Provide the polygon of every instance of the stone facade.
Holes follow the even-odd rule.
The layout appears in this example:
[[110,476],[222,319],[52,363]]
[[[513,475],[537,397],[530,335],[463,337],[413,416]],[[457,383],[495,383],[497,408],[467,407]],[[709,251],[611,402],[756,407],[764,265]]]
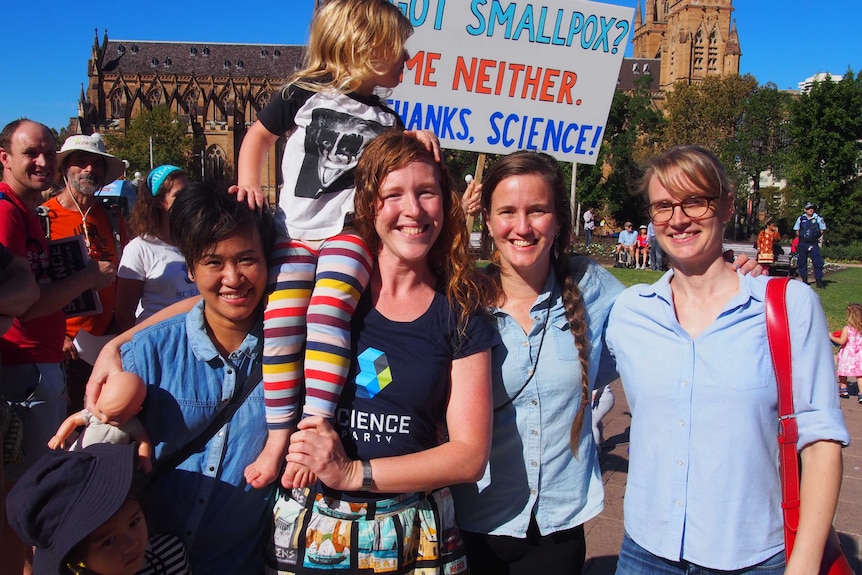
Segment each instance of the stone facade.
[[[179,116],[195,139],[195,151],[199,172],[205,180],[220,183],[232,183],[235,179],[235,167],[242,138],[261,110],[279,90],[287,77],[301,65],[304,46],[134,41],[109,39],[106,31],[101,44],[96,33],[88,66],[88,85],[81,93],[76,130],[82,133],[124,132],[130,121],[142,111],[157,105],[166,105]],[[268,154],[262,185],[273,202],[280,177],[279,160],[284,139],[281,138],[275,152]]]
[[739,73],[741,52],[735,21],[730,20],[733,11],[732,0],[645,0],[645,12],[639,0],[635,15],[633,54],[635,58],[655,58],[661,61],[659,87],[662,92],[670,91],[676,82],[696,83],[708,76],[725,76]]

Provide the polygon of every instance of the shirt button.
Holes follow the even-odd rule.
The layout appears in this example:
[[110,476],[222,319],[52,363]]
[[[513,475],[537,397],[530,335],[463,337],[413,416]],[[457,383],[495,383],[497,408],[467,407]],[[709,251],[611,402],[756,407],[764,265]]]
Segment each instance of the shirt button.
[[209,466],[209,468],[208,468],[210,472],[212,472],[216,469],[215,468],[214,466]]
[[680,427],[684,427],[685,426],[685,422],[686,421],[682,420],[680,422]]
[[522,344],[523,347],[528,347],[529,343],[528,341],[524,341]]
[[676,506],[679,507],[681,506],[681,503],[678,499],[675,503]]
[[533,374],[533,368],[529,368],[527,371],[528,376]]
[[683,380],[682,383],[683,387],[688,386],[689,382],[687,380]]
[[218,437],[222,437],[224,436],[224,432],[222,431],[221,431],[217,433]]
[[530,492],[530,494],[534,496],[536,495],[536,491],[535,489],[531,489]]
[[538,435],[538,431],[534,429],[531,430],[531,435],[536,436]]
[[229,375],[233,374],[233,373],[232,369],[228,369],[227,368],[226,373]]
[[683,462],[682,460],[678,460],[677,464],[680,468],[681,467],[683,466]]
[[536,402],[538,401],[534,399],[530,401],[532,406],[536,406],[538,402]]
[[536,467],[538,466],[538,462],[536,461],[531,461],[531,465],[532,467]]

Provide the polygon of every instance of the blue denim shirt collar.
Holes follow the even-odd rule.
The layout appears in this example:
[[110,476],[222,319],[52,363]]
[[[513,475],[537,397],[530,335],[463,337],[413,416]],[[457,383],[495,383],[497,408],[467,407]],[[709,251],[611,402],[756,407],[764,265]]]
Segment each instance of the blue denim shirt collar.
[[[186,314],[186,331],[192,351],[197,359],[204,362],[209,362],[219,357],[219,353],[209,336],[204,315],[205,301],[201,300]],[[252,361],[256,359],[262,352],[263,338],[263,322],[257,321],[238,349],[232,355],[239,354]]]

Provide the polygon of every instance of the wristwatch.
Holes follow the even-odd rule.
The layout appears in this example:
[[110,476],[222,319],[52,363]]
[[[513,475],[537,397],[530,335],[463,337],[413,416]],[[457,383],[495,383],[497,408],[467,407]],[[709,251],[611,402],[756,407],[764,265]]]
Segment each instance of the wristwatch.
[[370,461],[362,460],[361,462],[363,474],[361,489],[365,491],[369,491],[373,486],[372,467]]

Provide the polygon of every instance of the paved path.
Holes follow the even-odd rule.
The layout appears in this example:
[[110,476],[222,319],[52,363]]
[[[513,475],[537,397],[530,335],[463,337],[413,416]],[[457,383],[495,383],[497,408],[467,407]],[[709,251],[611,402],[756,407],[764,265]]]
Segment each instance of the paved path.
[[[604,454],[602,462],[603,478],[605,486],[605,508],[602,514],[586,524],[587,560],[583,575],[613,575],[623,535],[623,499],[628,466],[627,454],[630,413],[621,383],[617,381],[612,386],[616,400],[614,408],[604,419],[606,444],[611,449]],[[844,464],[843,482],[834,524],[838,532],[845,550],[856,573],[862,573],[862,405],[852,398],[841,400],[842,409],[851,437],[851,445],[843,450]]]

